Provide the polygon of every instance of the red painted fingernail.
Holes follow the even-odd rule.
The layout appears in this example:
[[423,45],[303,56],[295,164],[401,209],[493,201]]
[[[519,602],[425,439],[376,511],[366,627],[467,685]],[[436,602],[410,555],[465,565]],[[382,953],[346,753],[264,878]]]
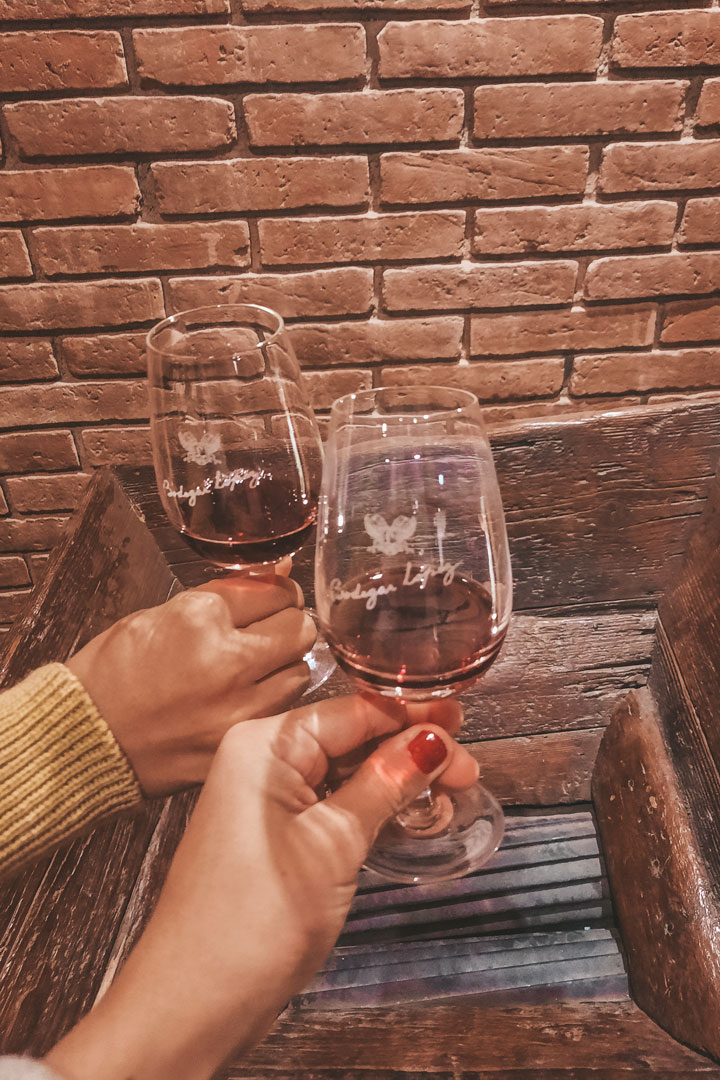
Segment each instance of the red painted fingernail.
[[447,755],[447,748],[441,737],[432,731],[422,731],[408,744],[408,750],[415,763],[423,773],[430,774],[444,761]]

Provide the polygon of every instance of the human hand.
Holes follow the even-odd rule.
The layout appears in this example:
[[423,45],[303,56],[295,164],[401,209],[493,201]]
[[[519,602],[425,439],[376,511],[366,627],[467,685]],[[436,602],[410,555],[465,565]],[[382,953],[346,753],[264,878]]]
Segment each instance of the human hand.
[[[188,829],[178,849],[155,912],[141,940],[111,988],[93,1011],[49,1054],[48,1063],[69,1080],[204,1080],[235,1050],[250,1047],[264,1034],[284,1005],[318,970],[340,931],[357,884],[357,873],[381,825],[441,773],[445,787],[466,788],[478,777],[475,760],[446,733],[459,717],[459,705],[449,700],[409,706],[351,695],[234,727],[222,741]],[[390,735],[335,793],[320,801],[315,793],[333,760],[366,743]]]
[[203,781],[224,732],[240,721],[271,714],[290,706],[308,686],[308,669],[302,658],[314,642],[316,631],[311,618],[302,611],[303,597],[299,586],[282,573],[290,567],[283,563],[279,573],[227,577],[184,592],[166,604],[132,614],[97,636],[66,663],[84,686],[130,762],[144,793],[151,796],[166,794]]

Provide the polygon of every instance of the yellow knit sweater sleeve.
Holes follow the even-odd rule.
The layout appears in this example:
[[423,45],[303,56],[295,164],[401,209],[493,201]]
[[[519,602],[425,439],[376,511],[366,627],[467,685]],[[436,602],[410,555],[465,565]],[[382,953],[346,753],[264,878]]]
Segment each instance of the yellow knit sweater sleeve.
[[40,668],[16,686],[0,694],[0,875],[3,875],[108,816],[142,802],[142,793],[129,763],[80,681],[63,664],[55,663]]

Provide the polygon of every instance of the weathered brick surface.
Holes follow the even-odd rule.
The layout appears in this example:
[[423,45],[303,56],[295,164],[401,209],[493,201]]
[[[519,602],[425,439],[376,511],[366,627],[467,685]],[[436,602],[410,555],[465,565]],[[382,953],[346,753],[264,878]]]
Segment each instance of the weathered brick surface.
[[536,138],[609,134],[670,132],[681,130],[684,110],[684,97],[688,83],[670,80],[646,82],[562,83],[483,86],[474,91],[474,135],[482,139],[520,138],[527,137]]
[[453,310],[558,304],[572,300],[578,263],[567,261],[527,263],[497,263],[452,265],[392,270],[384,272],[383,294],[386,307],[392,311]]
[[533,360],[489,361],[467,365],[446,365],[442,367],[414,366],[384,368],[382,372],[383,385],[402,385],[435,381],[440,376],[442,385],[448,385],[472,391],[483,401],[492,401],[549,396],[557,394],[563,384],[564,372],[564,361],[560,356]]
[[78,458],[71,432],[55,430],[42,432],[34,431],[13,431],[8,434],[0,434],[0,473],[56,472],[78,466]]
[[95,225],[37,229],[33,234],[33,245],[37,266],[47,276],[114,273],[207,268],[246,267],[250,262],[250,243],[247,223],[239,221],[221,222],[193,222],[178,224],[141,223],[129,225]]
[[606,193],[642,191],[666,191],[693,190],[718,186],[720,173],[720,140],[705,140],[693,142],[644,143],[621,143],[612,145],[604,152],[599,179],[601,190]]
[[720,79],[706,79],[703,84],[702,90],[696,108],[696,118],[697,124],[702,126],[720,124]]
[[21,590],[9,590],[0,592],[0,621],[5,622],[9,622],[20,615],[31,592],[30,588]]
[[175,96],[166,98],[153,97],[77,98],[48,102],[21,102],[5,106],[6,122],[22,156],[26,158],[108,154],[147,153],[210,150],[229,145],[236,136],[234,112],[231,102],[217,98]]
[[145,350],[145,333],[128,334],[128,333],[65,337],[60,341],[60,354],[64,369],[77,378],[101,378],[105,376],[144,374],[147,368],[147,360]]
[[449,202],[471,200],[497,200],[579,194],[584,191],[588,175],[589,151],[580,145],[499,149],[494,148],[383,154],[381,161],[381,195],[383,202],[387,204]]
[[686,205],[678,235],[679,243],[688,244],[702,244],[716,242],[720,242],[720,197],[715,198],[691,199]]
[[287,25],[283,26],[228,26],[134,31],[133,40],[141,77],[164,86],[205,85],[232,83],[273,83],[335,82],[364,76],[366,64],[366,35],[363,27],[358,25]]
[[279,94],[247,95],[244,100],[244,110],[252,144],[257,146],[377,144],[439,142],[459,139],[464,115],[464,98],[461,90],[443,89],[399,89],[326,94]]
[[[324,429],[334,396],[381,382],[444,381],[476,390],[490,422],[644,404],[648,399],[716,395],[720,318],[720,8],[709,0],[656,8],[645,0],[278,0],[1,0],[0,9],[0,468],[0,630],[41,574],[60,525],[95,466],[151,462],[144,338],[155,321],[176,310],[221,303],[263,303],[284,315]],[[271,404],[259,387],[255,409]]]
[[67,474],[12,477],[5,480],[11,509],[15,514],[43,512],[50,513],[61,511],[72,511],[77,507],[90,476],[81,472],[75,472]]
[[115,88],[126,86],[128,81],[121,36],[116,32],[104,31],[43,31],[0,33],[0,91],[5,92],[66,90],[70,89]]
[[256,303],[276,310],[286,319],[342,316],[348,314],[368,314],[373,302],[373,273],[371,269],[354,267],[288,273],[251,273],[230,277],[196,278],[176,278],[169,281],[169,297],[174,311],[210,304],[225,303]]
[[687,293],[709,293],[720,288],[720,251],[605,258],[597,260],[590,265],[585,278],[584,293],[588,299],[616,299],[630,297],[647,297]]
[[671,389],[699,389],[720,387],[720,350],[708,348],[689,350],[660,350],[650,353],[616,353],[607,355],[579,356],[575,358],[570,384],[570,392],[577,395],[612,394],[631,392],[645,393],[652,390]]
[[478,254],[503,254],[622,249],[670,245],[673,237],[677,213],[676,203],[655,201],[607,204],[587,203],[577,205],[539,206],[478,210],[474,217],[473,251]]
[[664,309],[663,324],[660,340],[664,343],[699,342],[720,340],[720,301],[716,300],[682,301],[667,304]]
[[367,160],[358,156],[327,157],[242,158],[210,162],[168,162],[150,166],[160,210],[164,214],[212,214],[309,208],[314,207],[349,207],[367,203],[369,196],[369,172]]
[[26,562],[21,556],[2,556],[0,559],[0,588],[6,589],[30,584],[30,576]]
[[0,222],[37,221],[76,218],[111,218],[133,215],[140,209],[141,197],[134,170],[124,166],[108,164],[104,165],[69,168],[0,171]]
[[80,283],[37,284],[0,286],[0,330],[16,331],[79,328],[135,324],[162,317],[164,313],[161,285],[157,279],[89,281]]
[[616,21],[612,47],[612,62],[619,67],[634,68],[675,67],[714,64],[720,63],[720,11],[709,11],[680,9],[676,11],[642,13],[619,16]]
[[0,341],[0,383],[42,381],[58,377],[58,368],[51,341],[41,338],[5,338]]
[[568,351],[648,345],[652,342],[655,322],[655,309],[648,305],[615,307],[569,308],[562,311],[547,311],[479,315],[472,318],[470,351],[473,356],[492,355],[522,355],[528,353],[543,353],[561,350]]
[[428,21],[390,23],[383,28],[378,37],[380,54],[379,73],[382,78],[441,78],[498,76],[503,79],[513,76],[594,72],[598,63],[602,41],[602,19],[593,16],[576,15],[567,17],[537,17],[533,19],[479,19],[466,22],[432,20]]
[[0,278],[5,279],[28,277],[32,277],[32,268],[26,243],[22,233],[16,230],[0,229]]
[[29,386],[0,388],[0,429],[28,426],[88,421],[127,420],[145,419],[148,415],[148,401],[147,388],[145,382],[116,380],[107,382],[93,382],[55,383],[38,387]]
[[229,0],[4,0],[0,10],[0,22],[7,21],[61,20],[66,18],[89,19],[115,17],[202,15],[228,13],[230,9]]
[[464,213],[456,211],[440,211],[409,214],[392,214],[364,217],[266,220],[260,224],[260,247],[263,263],[268,266],[298,263],[340,263],[429,259],[460,255],[464,233]]
[[345,365],[378,363],[390,361],[450,359],[460,357],[464,322],[459,316],[438,318],[380,320],[375,318],[366,322],[324,323],[299,325],[291,327],[291,337],[296,354],[303,367]]

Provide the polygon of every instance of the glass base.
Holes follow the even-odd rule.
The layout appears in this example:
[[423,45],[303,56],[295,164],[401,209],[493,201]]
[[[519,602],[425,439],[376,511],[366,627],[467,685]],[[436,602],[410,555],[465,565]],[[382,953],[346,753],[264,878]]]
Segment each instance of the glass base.
[[467,790],[447,796],[442,795],[438,798],[452,809],[452,817],[448,812],[439,832],[436,823],[430,825],[425,836],[417,823],[413,823],[407,809],[399,816],[412,827],[407,828],[396,819],[388,823],[381,832],[365,862],[365,867],[389,880],[410,884],[417,884],[449,880],[467,875],[482,866],[499,847],[504,831],[504,816],[498,801],[478,782]]
[[[323,685],[336,669],[337,664],[330,648],[324,637],[319,631],[312,649],[303,658],[310,671],[310,682],[303,694],[303,697],[313,692]],[[317,618],[315,610],[305,607],[305,612],[313,617],[317,627]]]

